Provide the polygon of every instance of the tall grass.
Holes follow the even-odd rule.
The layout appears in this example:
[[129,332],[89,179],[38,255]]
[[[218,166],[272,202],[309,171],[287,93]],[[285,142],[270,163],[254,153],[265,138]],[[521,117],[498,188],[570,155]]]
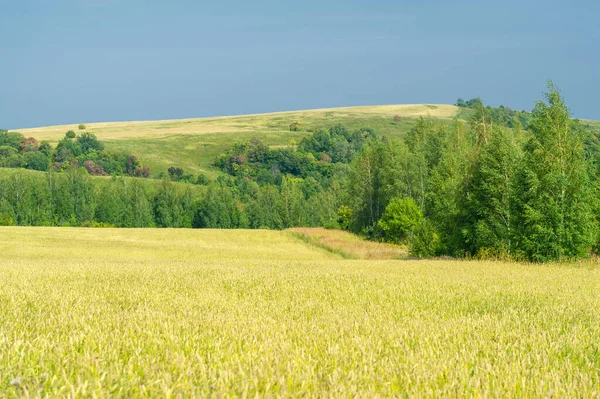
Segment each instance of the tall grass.
[[286,231],[308,243],[333,253],[337,254],[346,259],[368,259],[375,260],[398,259],[407,258],[408,252],[407,247],[364,240],[357,236],[348,232],[337,230],[333,230],[322,228],[291,228]]
[[0,396],[115,397],[164,396],[168,397],[279,396],[338,397],[414,396],[441,397],[592,397],[600,395],[600,270],[597,266],[529,265],[494,262],[415,261],[374,261],[346,260],[296,239],[285,232],[256,231],[33,228],[0,228]]

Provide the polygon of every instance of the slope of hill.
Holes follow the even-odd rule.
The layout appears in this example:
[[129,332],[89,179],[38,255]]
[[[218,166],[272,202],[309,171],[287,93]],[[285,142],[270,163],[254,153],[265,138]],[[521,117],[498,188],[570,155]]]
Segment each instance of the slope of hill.
[[[416,117],[429,115],[434,118],[448,120],[458,115],[460,108],[450,105],[403,105],[365,106],[282,112],[264,114],[171,120],[95,123],[86,123],[86,131],[94,134],[106,144],[107,149],[131,153],[137,156],[156,173],[165,171],[171,166],[176,165],[194,174],[201,173],[214,177],[220,173],[211,165],[216,156],[230,147],[233,143],[256,137],[271,146],[289,145],[292,141],[298,142],[309,132],[319,128],[341,123],[349,128],[372,127],[378,134],[386,136],[400,135],[407,132],[413,125]],[[77,131],[78,124],[34,128],[18,129],[25,136],[56,143],[69,130]],[[299,123],[304,131],[290,131],[289,125],[294,122]]]

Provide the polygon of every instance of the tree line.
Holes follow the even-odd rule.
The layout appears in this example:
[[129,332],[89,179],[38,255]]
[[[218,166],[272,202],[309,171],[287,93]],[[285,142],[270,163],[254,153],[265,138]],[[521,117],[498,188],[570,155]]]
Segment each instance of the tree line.
[[[272,148],[255,139],[233,145],[231,149],[217,157],[215,163],[225,174],[211,182],[203,176],[196,178],[173,166],[164,180],[143,184],[139,180],[120,177],[91,179],[89,170],[78,163],[69,163],[64,173],[28,174],[22,172],[0,177],[0,224],[139,227],[252,228],[280,229],[301,226],[318,226],[347,229],[371,239],[408,245],[412,255],[520,259],[541,262],[590,256],[599,246],[600,202],[598,198],[600,170],[598,137],[572,118],[558,90],[551,84],[544,100],[537,103],[523,125],[521,115],[514,114],[509,124],[505,117],[495,119],[493,110],[476,101],[467,104],[469,120],[436,121],[426,117],[419,118],[409,133],[400,138],[383,138],[367,127],[351,131],[340,125],[310,133],[298,144],[292,143],[284,148]],[[196,183],[201,185],[174,184],[171,180]]]
[[407,242],[413,254],[420,256],[436,256],[441,255],[524,259],[538,262],[585,257],[598,248],[599,203],[598,198],[598,150],[579,121],[573,120],[557,89],[551,83],[544,102],[538,102],[532,112],[525,131],[516,120],[511,130],[505,125],[495,123],[484,107],[476,108],[467,126],[457,119],[449,129],[423,117],[403,140],[376,144],[361,153],[355,160],[349,180],[346,213],[351,212],[349,228],[376,238],[399,242]]
[[307,201],[304,193],[305,187],[300,179],[285,175],[280,186],[269,185],[261,186],[251,180],[222,177],[204,186],[194,186],[174,183],[168,179],[144,181],[125,177],[113,177],[104,179],[92,178],[84,168],[73,167],[64,173],[49,172],[44,174],[18,171],[0,176],[0,225],[46,226],[121,227],[223,228],[257,228],[280,229],[291,227],[327,225],[327,221],[335,219],[341,196],[339,186],[334,184],[331,189],[319,193]]

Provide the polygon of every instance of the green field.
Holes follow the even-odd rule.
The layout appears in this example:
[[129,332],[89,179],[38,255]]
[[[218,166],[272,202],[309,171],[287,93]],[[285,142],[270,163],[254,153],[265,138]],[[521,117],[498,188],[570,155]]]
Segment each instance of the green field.
[[[178,120],[92,123],[86,123],[86,131],[94,134],[105,143],[108,150],[123,151],[137,156],[145,165],[149,166],[154,174],[165,171],[171,166],[176,165],[194,174],[204,173],[213,178],[220,173],[212,164],[216,157],[230,148],[232,144],[256,137],[272,146],[287,146],[292,140],[298,142],[311,131],[320,128],[326,128],[339,122],[350,128],[371,127],[379,134],[385,136],[401,135],[409,131],[418,116],[429,116],[446,122],[459,114],[459,108],[451,105],[386,105],[379,106],[350,107],[225,117],[183,119]],[[22,129],[16,129],[27,137],[32,136],[39,140],[48,140],[55,143],[63,137],[66,131],[71,130],[77,131],[78,124]],[[299,122],[304,130],[300,132],[290,132],[289,125],[294,122]],[[400,117],[400,121],[393,121],[396,115]]]
[[300,239],[288,231],[30,228],[0,227],[0,396],[114,397],[267,396],[350,397],[400,396],[439,397],[597,397],[600,393],[600,269],[593,263],[552,265],[436,260],[350,260]]

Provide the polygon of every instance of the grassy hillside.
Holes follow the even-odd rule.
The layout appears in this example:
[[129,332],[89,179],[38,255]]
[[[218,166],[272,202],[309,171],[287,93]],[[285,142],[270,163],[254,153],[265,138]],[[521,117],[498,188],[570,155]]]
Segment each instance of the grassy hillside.
[[0,388],[1,396],[196,397],[220,396],[387,397],[397,396],[466,397],[594,397],[600,395],[600,360],[598,344],[600,336],[600,270],[597,266],[533,265],[495,262],[348,260],[298,239],[288,232],[259,231],[32,228],[0,228]]
[[[378,106],[350,107],[238,116],[157,121],[97,123],[86,123],[87,131],[93,133],[106,144],[107,149],[129,152],[137,156],[156,173],[163,172],[175,164],[195,174],[202,172],[214,178],[219,172],[211,165],[217,155],[229,148],[233,143],[256,137],[273,146],[286,146],[293,140],[299,142],[307,133],[306,131],[341,123],[350,128],[371,127],[379,134],[389,136],[400,135],[409,131],[418,116],[430,115],[448,121],[459,113],[458,107],[447,105],[385,105]],[[69,129],[77,131],[78,124],[24,129],[17,129],[26,136],[32,136],[40,140],[59,141]],[[300,123],[305,132],[290,132],[289,125],[294,122]],[[393,119],[396,115],[400,117],[399,122]]]

